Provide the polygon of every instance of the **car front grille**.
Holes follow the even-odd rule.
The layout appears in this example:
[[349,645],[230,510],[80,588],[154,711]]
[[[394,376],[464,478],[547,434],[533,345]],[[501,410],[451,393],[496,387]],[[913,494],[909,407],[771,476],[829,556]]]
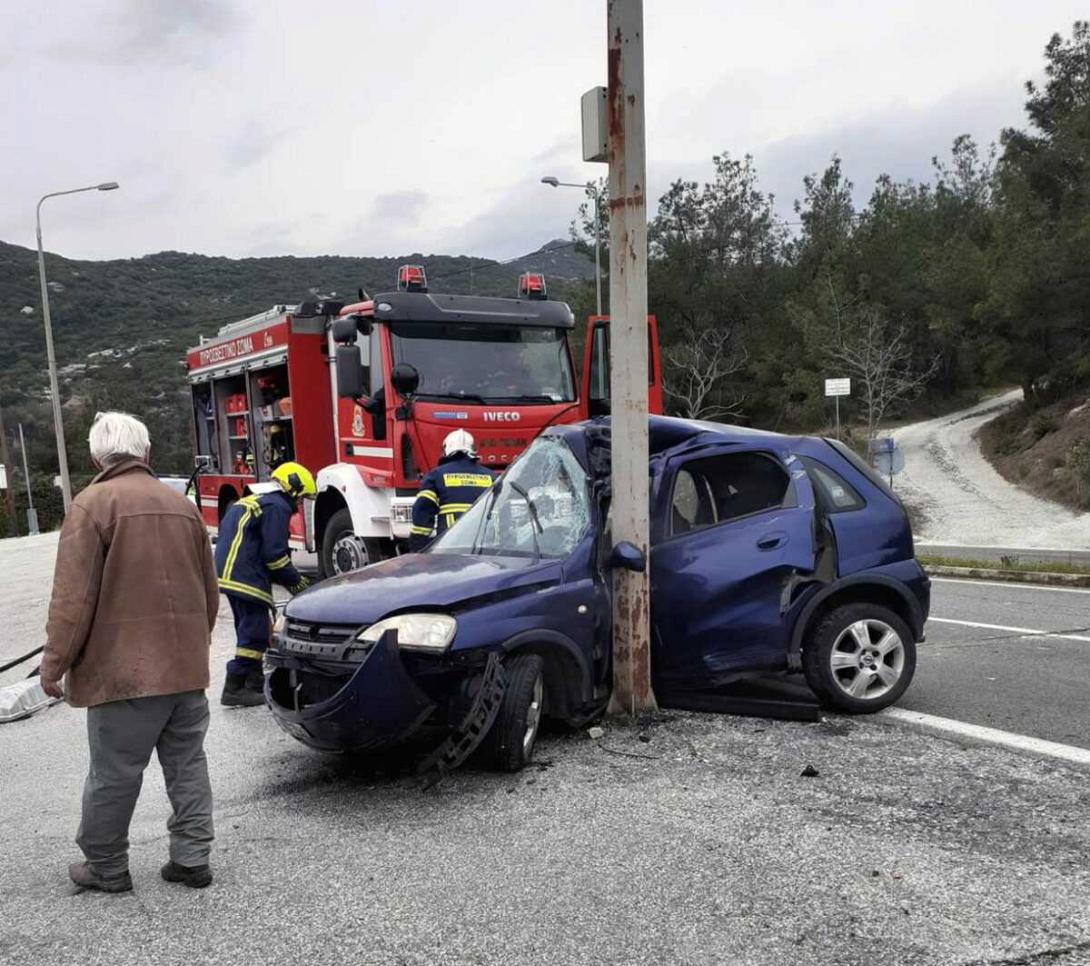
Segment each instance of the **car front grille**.
[[284,634],[277,640],[277,648],[285,653],[315,659],[351,661],[360,662],[370,649],[371,645],[352,640],[361,626],[311,623],[288,619]]

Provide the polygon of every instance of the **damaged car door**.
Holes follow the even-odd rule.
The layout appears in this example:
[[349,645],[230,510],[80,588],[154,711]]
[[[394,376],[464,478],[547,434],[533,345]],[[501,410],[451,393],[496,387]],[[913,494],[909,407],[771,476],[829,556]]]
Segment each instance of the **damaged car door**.
[[790,454],[734,447],[707,448],[669,460],[658,493],[651,561],[652,618],[655,632],[654,668],[656,692],[694,692],[727,683],[742,672],[784,668],[790,629],[786,613],[799,582],[813,573],[815,566],[815,512],[813,488],[800,462]]

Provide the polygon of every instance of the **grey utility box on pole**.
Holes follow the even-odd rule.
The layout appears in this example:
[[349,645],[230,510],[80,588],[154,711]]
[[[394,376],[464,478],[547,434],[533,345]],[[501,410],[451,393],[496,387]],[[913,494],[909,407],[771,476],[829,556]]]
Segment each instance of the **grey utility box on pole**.
[[606,119],[607,115],[607,89],[603,87],[595,87],[583,94],[581,100],[582,130],[582,153],[584,162],[606,162],[608,158],[608,139]]
[[[648,326],[645,125],[642,0],[607,0],[608,84],[606,106],[610,211],[610,297],[612,536],[613,542],[630,541],[649,558]],[[649,574],[647,566],[640,572],[624,569],[614,570],[613,631],[613,687],[610,712],[631,715],[657,707],[651,686]]]

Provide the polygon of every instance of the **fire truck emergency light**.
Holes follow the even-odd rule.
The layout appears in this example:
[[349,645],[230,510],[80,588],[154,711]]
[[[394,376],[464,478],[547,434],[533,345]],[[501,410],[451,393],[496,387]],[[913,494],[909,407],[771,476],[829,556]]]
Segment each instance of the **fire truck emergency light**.
[[399,267],[398,271],[397,290],[406,291],[427,292],[427,282],[424,267],[417,265],[404,265]]
[[519,297],[528,299],[543,300],[547,299],[545,279],[543,274],[539,273],[523,273],[519,279]]

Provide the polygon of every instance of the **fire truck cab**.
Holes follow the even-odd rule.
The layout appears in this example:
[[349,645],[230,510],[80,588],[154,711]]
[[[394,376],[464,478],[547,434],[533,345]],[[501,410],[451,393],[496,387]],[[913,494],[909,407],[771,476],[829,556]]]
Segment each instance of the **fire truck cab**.
[[[544,428],[608,412],[608,319],[589,319],[582,386],[578,387],[568,339],[575,323],[568,304],[547,298],[543,275],[523,275],[517,298],[430,294],[422,266],[401,266],[396,290],[348,305],[331,300],[279,307],[222,328],[217,336],[189,351],[187,360],[194,412],[198,502],[208,527],[215,529],[229,506],[282,461],[298,460],[315,473],[319,497],[293,520],[292,544],[317,552],[323,576],[350,571],[398,553],[409,537],[411,512],[421,477],[439,461],[443,438],[455,428],[472,433],[483,465],[502,472]],[[654,318],[649,319],[649,404],[652,412],[662,412],[661,378]]]

